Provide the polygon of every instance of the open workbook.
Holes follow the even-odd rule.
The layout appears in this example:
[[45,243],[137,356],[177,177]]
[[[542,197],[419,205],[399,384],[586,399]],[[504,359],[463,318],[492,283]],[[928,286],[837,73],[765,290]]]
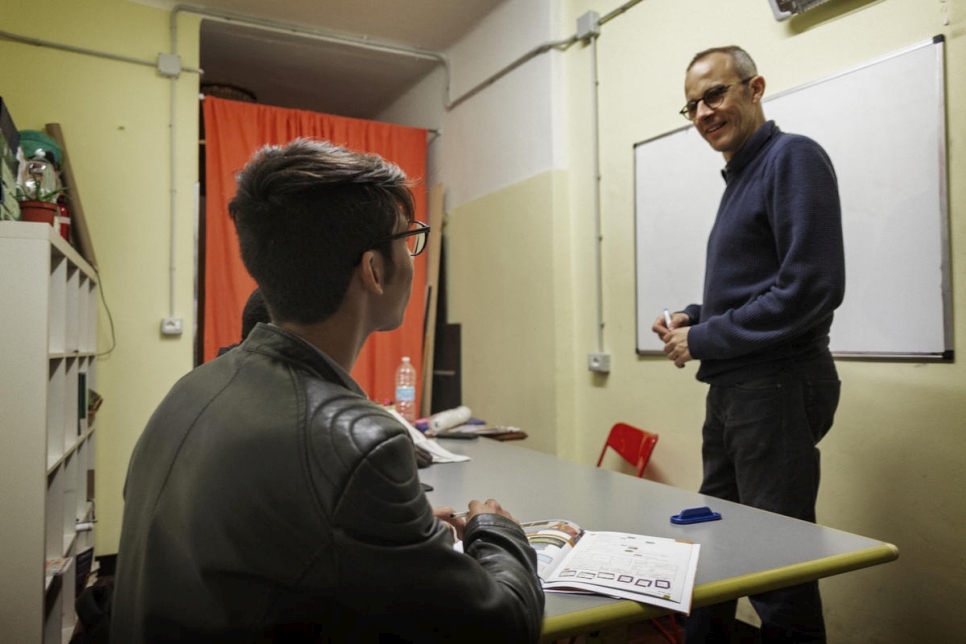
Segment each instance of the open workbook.
[[546,591],[596,594],[631,600],[663,607],[689,614],[700,546],[687,542],[627,533],[586,531],[572,521],[553,519],[521,524],[537,554],[539,576]]

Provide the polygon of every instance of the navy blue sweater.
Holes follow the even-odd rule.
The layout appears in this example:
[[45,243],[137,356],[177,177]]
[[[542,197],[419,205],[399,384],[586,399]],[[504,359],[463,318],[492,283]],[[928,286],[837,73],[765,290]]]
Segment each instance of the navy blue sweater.
[[845,268],[840,204],[835,174],[830,159],[818,144],[807,137],[783,133],[771,120],[759,128],[731,160],[723,172],[726,186],[708,242],[703,304],[685,308],[692,324],[687,343],[692,357],[701,361],[697,379],[714,384],[728,384],[771,375],[827,353],[833,312],[842,302],[845,285]]

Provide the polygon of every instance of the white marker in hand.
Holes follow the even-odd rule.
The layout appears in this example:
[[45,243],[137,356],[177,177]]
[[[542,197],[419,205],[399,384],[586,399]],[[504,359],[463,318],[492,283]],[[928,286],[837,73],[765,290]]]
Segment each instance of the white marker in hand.
[[669,309],[664,309],[664,311],[663,311],[666,324],[667,327],[670,331],[671,327],[672,321],[671,315],[668,310]]

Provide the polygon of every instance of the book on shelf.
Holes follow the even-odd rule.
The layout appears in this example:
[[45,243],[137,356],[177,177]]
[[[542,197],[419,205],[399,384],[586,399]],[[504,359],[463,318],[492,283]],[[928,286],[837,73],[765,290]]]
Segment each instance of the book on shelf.
[[74,560],[73,556],[60,558],[49,559],[45,561],[45,587],[50,588],[55,581],[59,582],[61,577],[67,572]]
[[78,412],[77,435],[80,436],[86,431],[88,419],[88,407],[89,403],[87,381],[87,374],[83,372],[78,374]]
[[587,531],[572,521],[553,519],[521,524],[538,557],[538,572],[545,591],[552,592],[595,594],[647,603],[687,614],[690,610],[700,546],[689,542],[628,533]]
[[66,557],[62,558],[58,558],[46,560],[45,565],[45,572],[48,576],[61,575],[66,572],[73,560],[73,557]]

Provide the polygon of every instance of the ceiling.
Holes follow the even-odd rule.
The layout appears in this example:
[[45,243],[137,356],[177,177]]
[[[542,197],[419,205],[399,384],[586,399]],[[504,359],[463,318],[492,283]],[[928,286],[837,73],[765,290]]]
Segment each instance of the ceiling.
[[[201,83],[218,83],[241,87],[255,94],[258,103],[372,119],[439,64],[435,61],[321,41],[294,34],[208,18],[201,24],[200,65],[204,72]],[[190,6],[223,14],[228,13],[324,33],[332,33],[441,53],[472,29],[485,16],[506,0],[291,0],[268,2],[261,0],[203,0]],[[134,0],[169,9],[180,4],[179,0]]]

